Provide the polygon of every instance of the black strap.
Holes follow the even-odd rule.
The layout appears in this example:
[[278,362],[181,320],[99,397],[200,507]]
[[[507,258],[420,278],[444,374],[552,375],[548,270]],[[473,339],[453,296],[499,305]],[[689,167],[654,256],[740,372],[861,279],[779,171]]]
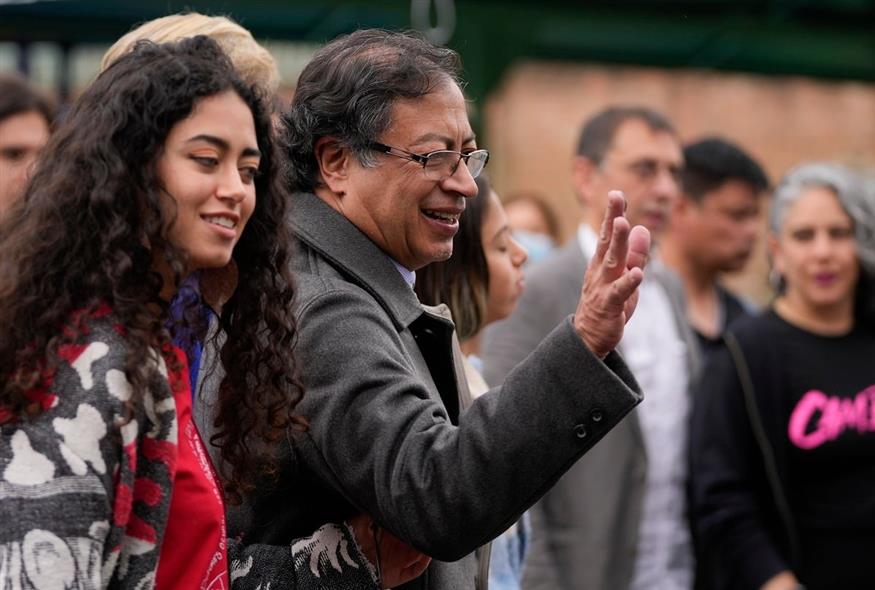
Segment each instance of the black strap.
[[756,401],[753,383],[744,354],[735,336],[731,332],[727,332],[722,336],[734,363],[744,396],[745,406],[754,437],[760,450],[763,459],[767,480],[772,493],[779,516],[783,523],[788,538],[791,560],[794,568],[799,568],[801,553],[797,535],[795,522],[777,470],[774,451],[768,439]]

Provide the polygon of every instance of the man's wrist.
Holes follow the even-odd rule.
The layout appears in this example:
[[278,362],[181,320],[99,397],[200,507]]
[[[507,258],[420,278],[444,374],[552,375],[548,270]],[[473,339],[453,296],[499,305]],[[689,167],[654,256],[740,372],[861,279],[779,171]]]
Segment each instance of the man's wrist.
[[596,346],[597,342],[597,339],[591,337],[587,331],[582,326],[575,316],[572,319],[572,325],[575,332],[587,349],[600,359],[603,360],[610,351],[602,351]]

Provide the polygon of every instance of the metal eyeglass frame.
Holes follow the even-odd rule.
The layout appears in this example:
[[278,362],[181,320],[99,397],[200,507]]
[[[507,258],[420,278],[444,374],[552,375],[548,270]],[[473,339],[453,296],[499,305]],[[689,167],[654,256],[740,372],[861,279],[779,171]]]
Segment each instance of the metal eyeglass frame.
[[[466,168],[471,172],[468,162],[473,155],[478,154],[485,153],[486,157],[483,161],[483,165],[477,173],[471,176],[475,178],[480,175],[488,162],[489,158],[489,152],[484,149],[479,149],[466,153],[453,150],[437,150],[424,154],[418,154],[399,148],[372,141],[370,147],[379,152],[416,162],[422,165],[424,171],[429,160],[434,154],[443,153],[451,153],[459,156],[458,160],[452,168],[449,175],[442,178],[438,178],[433,180],[443,180],[455,174],[462,160],[465,160]],[[403,152],[401,154],[393,152]]]

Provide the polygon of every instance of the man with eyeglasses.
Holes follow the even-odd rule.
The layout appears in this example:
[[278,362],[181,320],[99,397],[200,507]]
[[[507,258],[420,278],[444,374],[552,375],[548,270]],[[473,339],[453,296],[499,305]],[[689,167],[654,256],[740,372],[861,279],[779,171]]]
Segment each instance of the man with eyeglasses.
[[466,201],[478,195],[474,179],[488,162],[488,153],[476,146],[458,76],[458,55],[408,34],[366,29],[338,39],[321,48],[300,76],[291,108],[285,119],[293,199],[291,226],[300,240],[296,260],[298,335],[296,354],[305,394],[297,409],[310,426],[277,443],[281,467],[276,482],[268,482],[242,510],[231,510],[229,533],[252,543],[284,544],[325,522],[341,522],[350,515],[365,512],[376,521],[371,544],[325,549],[322,559],[309,565],[317,571],[333,568],[359,549],[371,560],[379,588],[391,584],[380,577],[386,530],[421,552],[411,555],[411,572],[433,557],[421,577],[397,587],[436,590],[468,590],[485,587],[487,556],[477,561],[473,552],[504,531],[575,461],[621,420],[640,400],[636,384],[613,349],[634,306],[649,243],[647,230],[631,227],[622,214],[623,196],[613,195],[605,213],[600,245],[577,310],[562,319],[537,351],[498,388],[471,401],[452,324],[444,306],[430,309],[419,304],[412,288],[417,268],[448,258]]
[[[654,259],[648,266],[640,291],[638,310],[628,325],[618,348],[641,387],[645,401],[610,433],[601,443],[572,467],[531,511],[533,544],[525,567],[523,587],[527,590],[690,590],[693,584],[694,562],[685,506],[687,417],[689,413],[692,376],[699,365],[694,337],[685,321],[683,294],[679,279]],[[572,182],[583,208],[583,220],[572,240],[549,259],[528,269],[526,290],[512,316],[487,328],[482,345],[484,376],[489,383],[501,382],[537,345],[557,319],[574,308],[584,276],[582,269],[595,253],[605,192],[618,188],[626,194],[628,222],[647,226],[656,244],[665,228],[673,202],[679,197],[679,177],[683,163],[681,143],[670,122],[662,114],[643,107],[613,107],[600,112],[586,122],[579,137],[577,153],[572,162]]]

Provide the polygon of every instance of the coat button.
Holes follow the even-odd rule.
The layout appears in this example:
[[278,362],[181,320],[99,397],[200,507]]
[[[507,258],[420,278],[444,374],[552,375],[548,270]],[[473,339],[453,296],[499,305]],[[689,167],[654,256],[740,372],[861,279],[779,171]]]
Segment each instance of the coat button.
[[603,414],[601,410],[596,409],[591,412],[590,417],[593,422],[597,423],[601,422],[603,418]]
[[585,424],[577,424],[574,428],[574,432],[576,437],[580,439],[584,439],[587,435],[587,430]]

